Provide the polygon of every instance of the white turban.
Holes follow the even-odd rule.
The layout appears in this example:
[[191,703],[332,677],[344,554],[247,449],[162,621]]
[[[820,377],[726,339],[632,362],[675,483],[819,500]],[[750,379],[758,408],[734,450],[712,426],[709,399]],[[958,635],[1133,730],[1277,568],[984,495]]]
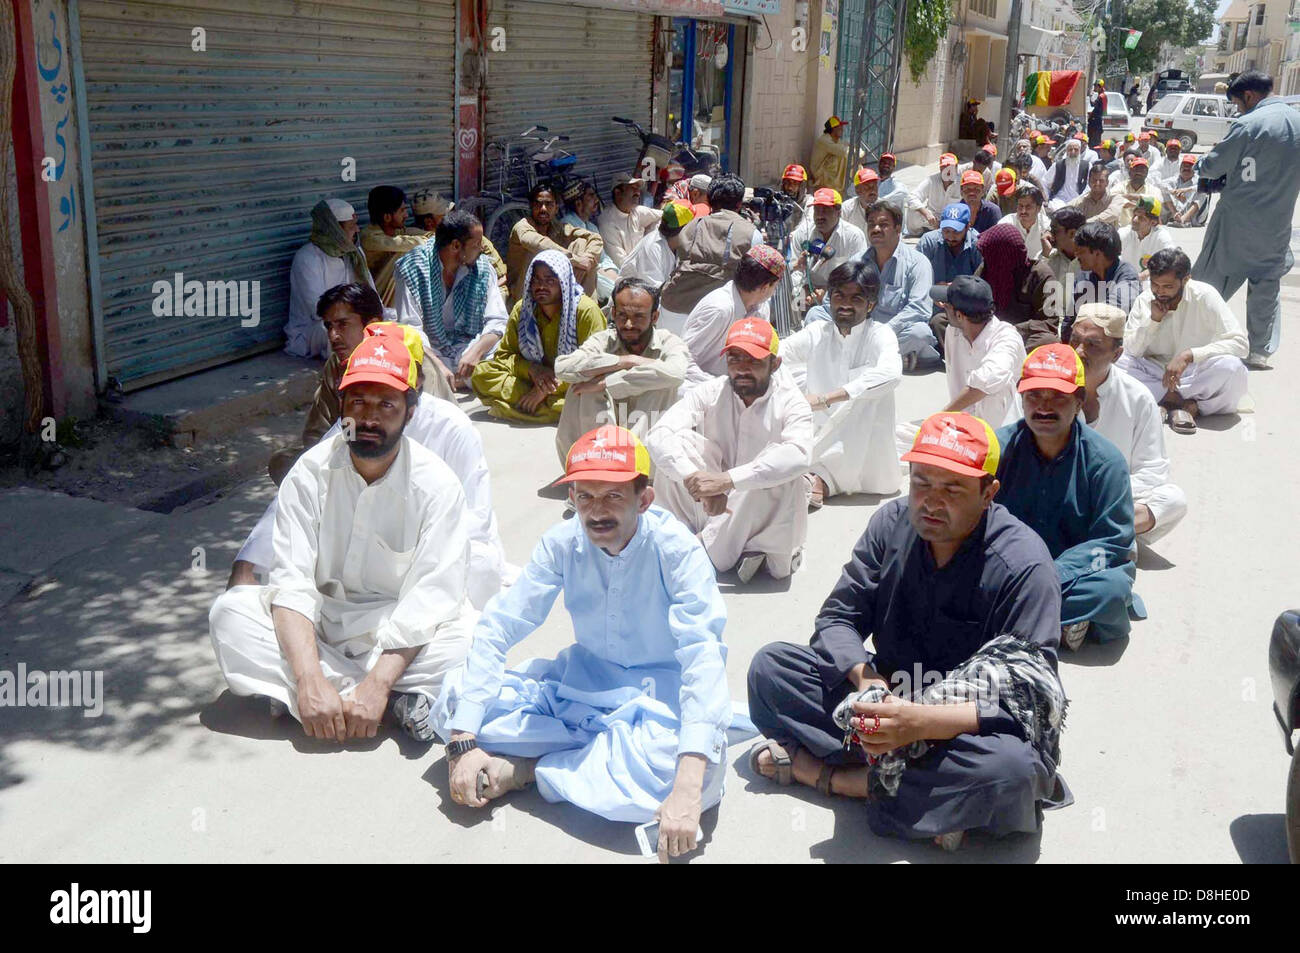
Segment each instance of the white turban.
[[346,222],[352,220],[356,215],[355,211],[352,205],[343,200],[332,198],[327,198],[326,202],[338,222]]

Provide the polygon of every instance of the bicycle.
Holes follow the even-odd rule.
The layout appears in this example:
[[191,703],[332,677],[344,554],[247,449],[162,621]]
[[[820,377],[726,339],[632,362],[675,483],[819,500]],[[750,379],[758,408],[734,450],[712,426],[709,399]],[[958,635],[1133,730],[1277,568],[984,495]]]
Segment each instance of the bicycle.
[[[533,125],[512,139],[499,139],[488,142],[488,149],[499,153],[496,193],[471,197],[461,204],[461,208],[476,215],[483,224],[485,236],[503,253],[515,224],[529,214],[528,194],[538,182],[549,181],[557,191],[557,199],[571,178],[570,171],[577,161],[577,156],[565,150],[555,148],[555,144],[570,141],[567,135],[550,135],[547,126]],[[537,143],[540,147],[528,152],[522,143]],[[521,183],[512,190],[511,185],[516,182]]]

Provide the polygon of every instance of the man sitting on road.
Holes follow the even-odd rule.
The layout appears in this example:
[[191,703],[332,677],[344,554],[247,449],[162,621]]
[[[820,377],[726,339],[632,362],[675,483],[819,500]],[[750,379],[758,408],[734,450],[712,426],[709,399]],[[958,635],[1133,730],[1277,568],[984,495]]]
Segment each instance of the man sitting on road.
[[659,287],[638,278],[623,278],[616,284],[612,298],[611,327],[591,335],[578,349],[555,360],[555,378],[569,385],[557,432],[556,447],[562,463],[579,437],[602,424],[615,424],[643,437],[653,424],[676,400],[691,362],[689,348],[678,336],[657,327]]
[[759,245],[749,249],[742,257],[734,278],[704,297],[692,311],[681,334],[692,355],[692,367],[688,373],[687,383],[697,383],[727,374],[727,364],[723,349],[729,331],[736,321],[751,317],[766,321],[769,314],[769,301],[778,288],[786,264],[780,252],[771,246]]
[[670,201],[664,205],[659,227],[646,234],[624,260],[619,272],[619,278],[639,278],[659,288],[665,283],[676,266],[681,233],[685,226],[695,217],[688,205]]
[[583,292],[564,253],[550,249],[540,252],[528,266],[524,280],[525,298],[515,304],[496,355],[475,365],[471,378],[472,389],[494,417],[531,423],[554,423],[561,417],[568,385],[556,378],[554,367],[557,359],[576,350],[592,335],[606,327],[606,320],[595,301]]
[[895,422],[894,391],[901,380],[902,368],[896,337],[888,327],[871,319],[880,291],[879,276],[871,264],[859,261],[842,263],[829,274],[827,300],[832,320],[812,322],[781,343],[782,363],[806,396],[814,414],[810,504],[817,509],[826,496],[853,493],[894,494],[899,488],[898,462],[893,440]]
[[598,264],[605,245],[599,233],[560,223],[558,219],[558,196],[553,186],[540,182],[529,191],[530,214],[515,224],[510,236],[507,257],[511,303],[513,307],[522,300],[527,289],[526,276],[532,261],[540,251],[552,250],[564,255],[568,260],[574,275],[586,295],[595,296]]
[[1180,248],[1157,251],[1148,262],[1150,289],[1139,295],[1130,313],[1124,337],[1124,353],[1116,364],[1149,389],[1160,405],[1168,409],[1170,426],[1178,433],[1195,433],[1197,416],[1234,413],[1247,390],[1247,337],[1230,308],[1212,285],[1190,278],[1191,260]]
[[[453,402],[435,398],[432,394],[422,391],[404,435],[434,453],[453,471],[462,486],[469,518],[470,552],[467,589],[471,604],[480,610],[495,593],[512,580],[517,569],[507,564],[492,506],[490,477],[481,438],[466,414]],[[278,504],[273,500],[248,536],[234,563],[227,586],[257,584],[257,573],[268,574],[274,562],[273,534]],[[358,345],[366,336],[385,335],[393,339],[396,346],[405,347],[418,368],[416,386],[419,391],[423,383],[425,354],[420,333],[410,326],[388,322],[372,322],[357,337]],[[354,428],[356,422],[335,418],[327,430],[312,445]]]
[[911,194],[907,215],[907,235],[919,235],[938,227],[942,210],[948,205],[961,200],[958,177],[956,154],[945,153],[939,157],[939,170],[926,178]]
[[1048,176],[1048,196],[1054,208],[1068,203],[1086,191],[1089,165],[1082,159],[1082,143],[1076,139],[1071,139],[1066,145],[1065,155],[1054,164]]
[[1208,218],[1210,193],[1200,190],[1200,179],[1194,173],[1197,160],[1195,156],[1185,155],[1180,158],[1177,175],[1157,183],[1164,198],[1167,224],[1173,227],[1204,226]]
[[889,325],[898,339],[904,371],[911,371],[923,366],[933,366],[939,363],[938,341],[928,323],[933,311],[928,293],[933,281],[930,263],[919,251],[901,241],[902,217],[894,205],[879,201],[867,209],[869,249],[858,259],[873,263],[880,275],[882,291],[872,320]]
[[1145,613],[1132,591],[1136,568],[1130,560],[1134,544],[1134,515],[1127,463],[1115,445],[1078,420],[1087,394],[1082,359],[1064,343],[1037,347],[1026,359],[1018,388],[1023,398],[1023,419],[998,431],[1002,451],[997,474],[1002,489],[1000,498],[1009,511],[1041,536],[1054,560],[1061,586],[1061,643],[1073,651],[1091,634],[1103,642],[1127,636],[1130,630],[1129,606],[1139,618]]
[[1133,211],[1131,224],[1119,230],[1121,241],[1121,258],[1138,272],[1140,281],[1145,289],[1149,277],[1146,269],[1147,263],[1152,254],[1163,248],[1177,248],[1177,243],[1171,231],[1161,224],[1162,204],[1159,199],[1144,197],[1139,199]]
[[368,336],[352,354],[340,385],[343,415],[354,422],[351,435],[341,431],[306,452],[286,476],[278,494],[273,539],[274,559],[268,587],[237,585],[219,596],[209,613],[210,635],[222,673],[234,694],[266,697],[298,718],[309,736],[337,741],[373,737],[386,710],[414,739],[432,740],[430,712],[445,673],[462,664],[475,617],[465,588],[470,550],[469,511],[457,477],[440,458],[403,434],[417,407],[417,368],[406,348],[387,335]]
[[962,174],[960,185],[961,200],[970,210],[970,227],[978,233],[988,229],[999,223],[1002,217],[1001,209],[995,202],[988,200],[987,195],[996,193],[996,178],[991,189],[986,189],[982,177],[976,182],[977,170],[971,170]]
[[[434,718],[439,735],[446,740],[451,800],[474,808],[534,782],[545,801],[570,803],[614,822],[660,822],[658,848],[661,861],[694,851],[701,812],[717,806],[722,795],[728,736],[734,717],[725,670],[727,651],[722,639],[727,613],[706,553],[688,529],[654,503],[647,451],[630,432],[608,425],[583,436],[570,451],[564,476],[577,516],[546,531],[516,584],[488,608],[474,629],[472,647],[463,667],[447,678]],[[535,659],[507,667],[507,652],[542,625],[561,592],[576,640],[555,659]]]
[[661,211],[643,205],[641,201],[644,193],[644,180],[627,174],[616,176],[612,189],[612,206],[601,210],[599,218],[600,233],[605,245],[605,250],[616,268],[621,267],[627,256],[645,236],[651,233],[660,223]]
[[1088,174],[1088,191],[1072,200],[1066,207],[1077,208],[1085,217],[1087,221],[1096,221],[1118,227],[1120,220],[1123,197],[1109,189],[1108,173],[1104,165],[1099,162],[1090,166]]
[[865,248],[865,234],[866,228],[865,209],[879,199],[880,178],[875,170],[863,167],[857,170],[854,177],[854,196],[844,201],[841,220],[858,228],[863,234],[863,244]]
[[810,315],[804,320],[827,320],[829,316],[823,303],[829,274],[839,265],[863,253],[867,247],[867,240],[861,229],[843,219],[841,197],[838,191],[828,188],[817,190],[813,197],[812,212],[791,236],[791,253],[794,257],[791,276],[798,311],[803,314],[813,309],[821,309],[817,315]]
[[[601,205],[598,193],[591,183],[582,179],[575,179],[566,185],[561,196],[564,210],[559,223],[599,234],[599,228],[594,218]],[[617,278],[618,269],[610,255],[607,242],[598,258],[595,300],[603,307],[608,301],[609,295]]]
[[886,502],[875,512],[816,619],[811,645],[771,643],[756,654],[748,676],[750,715],[766,739],[750,750],[750,769],[785,786],[795,781],[825,793],[864,799],[870,828],[879,835],[932,840],[947,849],[957,849],[967,831],[984,830],[996,835],[1040,830],[1041,810],[1069,805],[1073,799],[1056,770],[1066,698],[1056,670],[1060,625],[1060,586],[1043,540],[995,501],[998,442],[986,422],[964,414],[940,413],[926,419],[904,461],[910,464],[909,497]]
[[1159,202],[1160,194],[1154,183],[1148,181],[1149,163],[1145,157],[1135,156],[1129,163],[1127,178],[1119,191],[1122,198],[1122,204],[1120,207],[1119,228],[1131,224],[1134,210],[1143,198]]
[[950,401],[944,409],[946,413],[968,413],[998,427],[1019,417],[1016,388],[1026,353],[1022,336],[1015,326],[999,319],[994,313],[995,302],[990,284],[980,277],[958,276],[950,285],[933,287],[930,294],[946,313],[945,348],[946,374]]
[[[1129,313],[1142,290],[1137,271],[1121,258],[1122,242],[1116,227],[1097,221],[1089,221],[1075,232],[1076,257],[1081,269],[1074,282],[1075,310],[1087,303],[1104,303],[1113,305]],[[1063,322],[1060,331],[1060,340],[1069,340],[1068,322]]]
[[295,253],[290,270],[290,297],[288,318],[285,326],[286,354],[305,358],[327,358],[331,349],[330,342],[316,309],[319,299],[327,289],[354,282],[374,286],[363,252],[356,245],[358,230],[355,211],[348,202],[332,198],[318,202],[311,212],[311,239]]
[[449,389],[468,389],[473,369],[494,351],[503,336],[508,315],[494,271],[482,251],[483,227],[471,213],[456,210],[447,214],[439,224],[432,243],[426,243],[397,260],[394,309],[400,322],[422,329],[430,344],[428,373],[437,375]]
[[917,244],[916,250],[930,262],[934,286],[945,285],[962,275],[975,275],[982,264],[982,258],[977,246],[978,231],[970,225],[970,207],[963,203],[954,203],[943,210],[939,228],[926,233]]
[[1170,464],[1165,448],[1160,410],[1148,389],[1114,363],[1122,353],[1126,316],[1120,309],[1104,304],[1084,305],[1072,327],[1070,344],[1084,361],[1087,392],[1082,410],[1088,424],[1118,448],[1128,464],[1137,538],[1148,545],[1164,537],[1187,513],[1185,493],[1170,481]]
[[377,289],[385,306],[393,307],[396,281],[395,266],[399,258],[433,238],[433,234],[422,229],[405,227],[409,211],[405,193],[399,188],[392,186],[377,186],[368,193],[367,202],[369,217],[369,224],[359,232],[359,242]]
[[1016,189],[1016,211],[1004,216],[1000,222],[1015,224],[1025,242],[1028,256],[1032,261],[1050,253],[1050,243],[1045,241],[1044,234],[1048,232],[1049,228],[1044,211],[1044,199],[1043,192],[1033,185],[1021,184]]
[[[414,219],[417,227],[429,233],[434,233],[441,222],[455,207],[455,203],[450,201],[430,187],[417,190],[411,197],[411,206]],[[508,294],[507,268],[505,261],[485,234],[481,240],[482,252],[493,269],[503,301]]]
[[810,467],[814,432],[812,410],[790,375],[776,373],[781,363],[776,332],[765,320],[745,318],[732,325],[724,346],[727,375],[693,387],[651,427],[647,442],[656,468],[655,487],[665,506],[698,534],[718,572],[734,569],[745,584],[765,565],[772,578],[786,578],[799,567],[807,528],[808,483],[804,478]]

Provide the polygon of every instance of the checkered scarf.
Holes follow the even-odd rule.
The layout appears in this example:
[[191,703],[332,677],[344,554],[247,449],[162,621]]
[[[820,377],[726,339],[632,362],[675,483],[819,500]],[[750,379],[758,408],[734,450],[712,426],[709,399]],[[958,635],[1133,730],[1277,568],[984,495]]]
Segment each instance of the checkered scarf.
[[[1059,677],[1043,656],[1040,647],[1007,635],[994,638],[965,662],[949,673],[943,681],[915,694],[911,701],[927,704],[955,704],[989,699],[992,695],[1020,723],[1027,738],[1037,751],[1047,754],[1055,764],[1060,762],[1060,736],[1068,703]],[[929,749],[929,742],[920,740],[871,760],[870,787],[873,795],[896,796],[903,772],[908,762],[924,755]],[[888,692],[878,685],[847,696],[836,708],[832,718],[847,734],[851,729],[854,702],[879,703]]]
[[575,280],[570,262],[563,252],[551,248],[539,253],[528,266],[523,285],[524,295],[517,326],[518,341],[521,354],[530,362],[541,364],[544,360],[544,352],[530,289],[534,269],[538,263],[546,265],[559,279],[562,297],[562,307],[557,355],[568,354],[577,348],[577,314],[579,301],[583,293],[582,286]]
[[[395,270],[410,290],[416,294],[421,306],[423,328],[436,349],[444,355],[456,354],[456,342],[449,341],[443,318],[446,294],[442,262],[433,243],[429,242],[409,252],[397,260]],[[453,332],[464,340],[475,340],[482,331],[486,302],[491,282],[495,281],[495,274],[485,255],[480,255],[466,278],[452,287]]]

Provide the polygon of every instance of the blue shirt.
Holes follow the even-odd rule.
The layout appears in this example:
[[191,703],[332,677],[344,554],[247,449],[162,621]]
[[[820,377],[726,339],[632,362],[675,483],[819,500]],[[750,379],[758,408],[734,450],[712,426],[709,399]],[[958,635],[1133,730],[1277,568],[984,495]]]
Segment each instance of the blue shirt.
[[969,227],[977,233],[985,231],[1000,223],[1003,214],[999,206],[993,202],[986,199],[981,202],[978,213]]
[[1042,538],[1053,557],[1062,589],[1079,577],[1117,567],[1131,566],[1129,559],[1134,542],[1134,510],[1127,462],[1116,446],[1092,429],[1073,421],[1069,444],[1054,460],[1045,459],[1024,419],[996,431],[1001,450],[997,477],[1001,485],[997,499]]
[[1116,306],[1128,314],[1142,289],[1139,275],[1132,265],[1122,259],[1117,259],[1101,279],[1091,271],[1081,271],[1075,278],[1075,309],[1087,303],[1104,303]]
[[982,256],[977,247],[978,231],[968,227],[965,233],[963,246],[958,254],[954,255],[943,236],[941,228],[932,230],[921,237],[916,248],[930,262],[932,270],[932,279],[934,284],[949,283],[958,275],[974,275],[976,269],[982,262]]
[[[877,305],[872,314],[873,320],[890,325],[895,331],[919,321],[928,322],[933,313],[933,303],[928,294],[933,282],[931,266],[925,256],[900,240],[893,254],[879,270],[881,285]],[[864,261],[876,265],[877,261],[874,248],[869,247],[854,261]]]
[[681,718],[678,754],[694,753],[718,763],[733,714],[725,669],[726,650],[722,640],[726,611],[709,557],[696,537],[669,512],[655,505],[640,516],[636,535],[616,557],[590,542],[578,516],[547,530],[517,581],[490,601],[475,627],[459,701],[448,723],[448,731],[479,732],[486,709],[499,692],[508,650],[542,625],[561,591],[575,631],[576,645],[568,652],[560,693],[568,686],[584,695],[646,686]]

